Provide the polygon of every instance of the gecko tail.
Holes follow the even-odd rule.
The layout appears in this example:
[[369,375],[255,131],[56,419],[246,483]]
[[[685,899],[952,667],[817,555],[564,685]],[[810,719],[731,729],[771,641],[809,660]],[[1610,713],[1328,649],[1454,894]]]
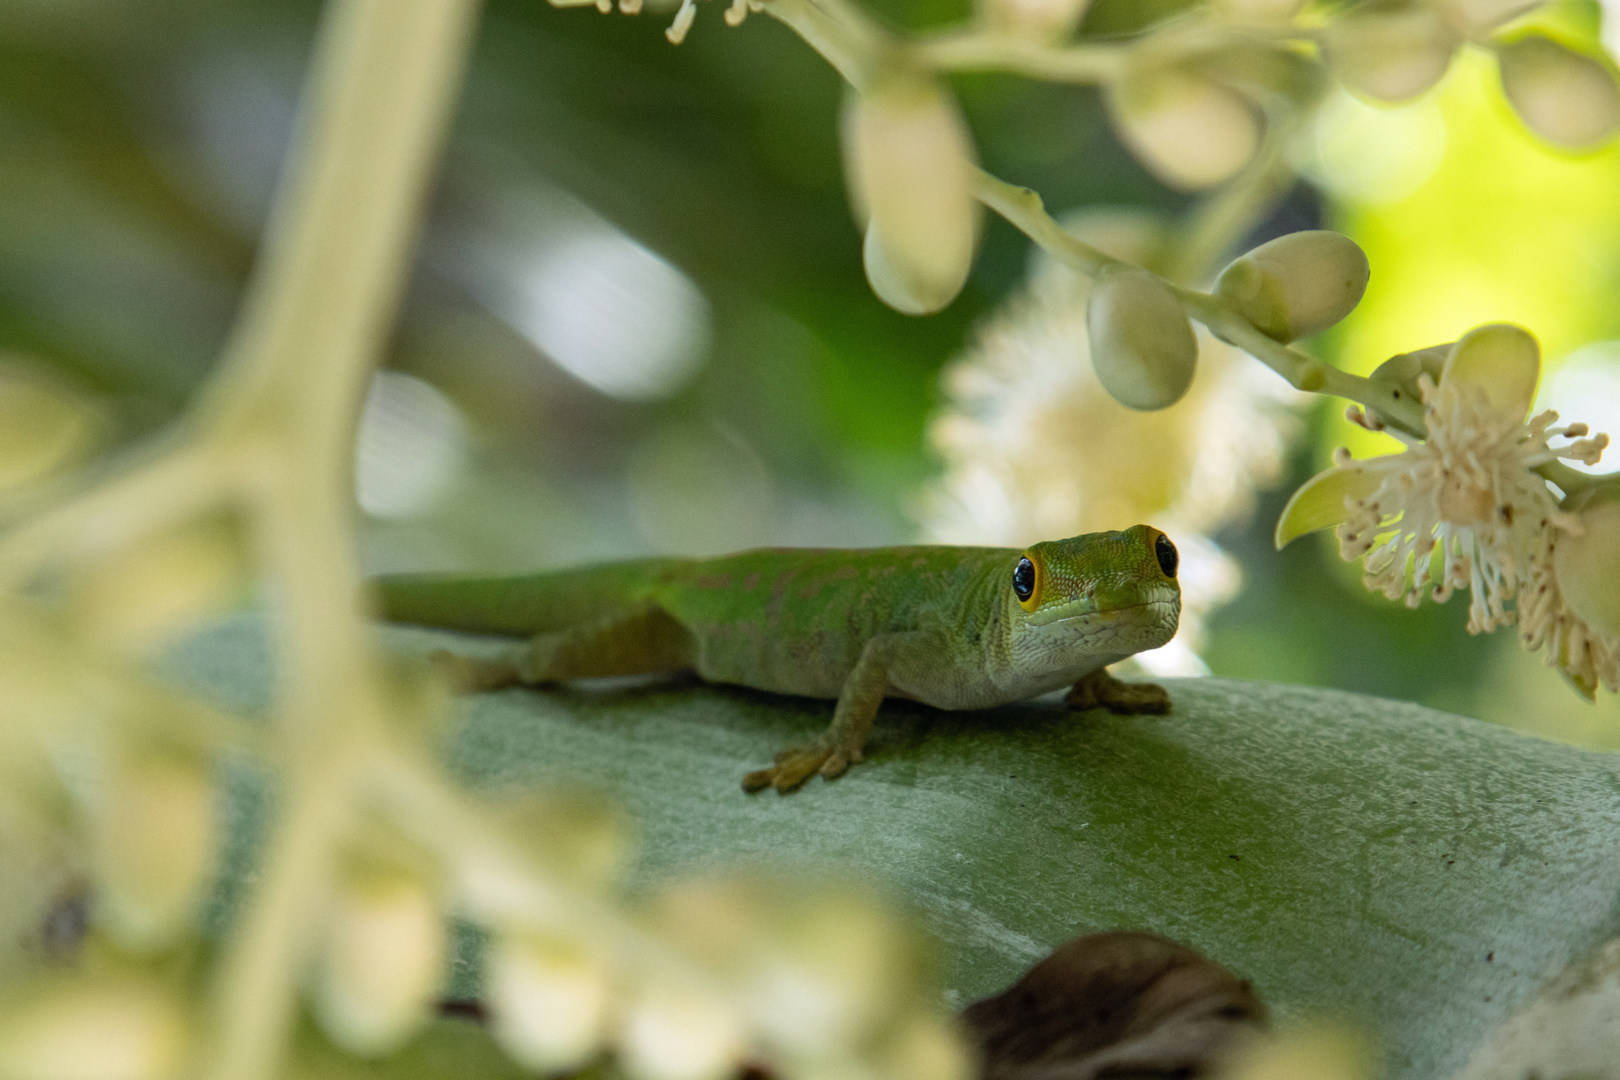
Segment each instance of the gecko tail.
[[648,599],[658,583],[682,562],[674,559],[653,559],[591,565],[523,575],[422,574],[383,575],[370,580],[374,614],[386,621],[479,633],[521,636],[568,629]]

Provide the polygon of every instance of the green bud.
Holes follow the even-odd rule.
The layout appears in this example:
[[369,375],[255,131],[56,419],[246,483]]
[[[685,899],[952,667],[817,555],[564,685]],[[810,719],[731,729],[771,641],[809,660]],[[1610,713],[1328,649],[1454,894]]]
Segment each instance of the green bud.
[[1426,375],[1431,383],[1438,384],[1446,361],[1454,346],[1454,341],[1405,353],[1396,354],[1375,369],[1369,378],[1400,391],[1402,395],[1414,401],[1422,401],[1419,376]]
[[1241,95],[1209,76],[1184,68],[1158,68],[1133,72],[1110,87],[1107,101],[1114,124],[1126,146],[1163,182],[1178,189],[1195,190],[1219,184],[1234,175],[1253,158],[1261,139],[1261,119],[1255,107]]
[[317,969],[313,996],[316,1016],[327,1035],[344,1050],[362,1056],[378,1056],[395,1049],[429,1018],[429,1005],[443,978],[447,936],[438,896],[417,875],[406,871],[369,868],[345,874],[335,889],[327,915],[326,936]]
[[1101,384],[1116,400],[1131,408],[1145,411],[1164,408],[1178,401],[1189,388],[1197,362],[1198,346],[1192,326],[1179,300],[1162,280],[1142,270],[1127,267],[1100,277],[1087,304],[1087,322],[1093,365]]
[[844,157],[852,208],[865,230],[863,257],[870,285],[883,301],[903,313],[918,315],[936,312],[950,303],[965,283],[974,255],[982,210],[974,195],[975,155],[969,131],[952,96],[936,82],[921,76],[894,74],[880,80],[868,94],[848,99],[843,118]]
[[1577,151],[1594,149],[1620,131],[1620,89],[1611,64],[1568,48],[1541,34],[1531,34],[1496,47],[1503,92],[1523,122],[1540,137],[1560,148]]
[[163,990],[146,982],[73,980],[33,987],[24,1001],[8,1011],[0,1025],[0,1075],[10,1080],[164,1080],[179,1075],[187,1045],[184,1015],[177,1002]]
[[[1369,376],[1369,380],[1386,388],[1395,399],[1421,403],[1424,399],[1419,376],[1426,376],[1429,383],[1435,385],[1439,383],[1446,359],[1450,356],[1455,343],[1450,342],[1393,356],[1382,364]],[[1409,430],[1407,424],[1374,406],[1367,406],[1367,412],[1388,425],[1422,438],[1427,436],[1421,425]]]
[[1560,591],[1569,610],[1594,629],[1620,639],[1620,493],[1612,485],[1593,489],[1573,499],[1567,509],[1576,515],[1580,531],[1560,531],[1553,559],[1554,571]]
[[1365,291],[1370,271],[1366,256],[1355,242],[1335,231],[1315,230],[1293,233],[1262,244],[1228,265],[1217,280],[1215,291],[1261,331],[1279,342],[1287,342],[1314,334],[1340,321],[1358,304]]
[[487,989],[493,1035],[506,1052],[523,1067],[542,1073],[573,1072],[595,1055],[605,1040],[610,988],[608,973],[602,962],[579,949],[551,942],[502,934],[490,950]]
[[1331,69],[1351,91],[1378,102],[1395,103],[1413,99],[1437,84],[1447,71],[1460,39],[1439,11],[1429,5],[1398,0],[1373,0],[1330,22],[1324,29],[1324,45]]
[[106,774],[93,811],[92,841],[97,884],[96,903],[98,919],[117,940],[138,951],[165,947],[185,928],[214,865],[218,842],[218,793],[207,762],[177,754],[145,754],[117,761]]

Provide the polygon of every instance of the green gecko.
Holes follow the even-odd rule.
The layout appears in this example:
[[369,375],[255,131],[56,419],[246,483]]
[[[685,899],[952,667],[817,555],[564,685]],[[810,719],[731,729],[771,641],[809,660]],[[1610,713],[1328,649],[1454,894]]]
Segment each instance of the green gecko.
[[645,559],[518,576],[400,575],[375,579],[383,617],[391,621],[526,638],[492,660],[438,654],[464,689],[543,684],[578,678],[692,672],[705,680],[787,694],[837,699],[831,724],[816,742],[783,750],[771,766],[744,777],[744,789],[790,792],[818,773],[830,781],[859,761],[884,697],[904,697],[943,709],[977,709],[1013,702],[1072,685],[1067,702],[1076,709],[1103,706],[1119,712],[1168,712],[1168,695],[1157,685],[1123,683],[1106,674],[1105,666],[1171,640],[1181,611],[1176,548],[1162,532],[1142,524],[1125,531],[1094,533],[1017,549],[935,546],[862,549],[761,549],[708,559]]

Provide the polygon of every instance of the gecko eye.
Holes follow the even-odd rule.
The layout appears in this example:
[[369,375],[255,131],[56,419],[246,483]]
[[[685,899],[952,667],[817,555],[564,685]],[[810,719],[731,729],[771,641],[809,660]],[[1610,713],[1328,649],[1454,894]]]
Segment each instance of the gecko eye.
[[1160,533],[1155,542],[1154,549],[1157,560],[1166,577],[1174,579],[1178,568],[1179,556],[1176,548],[1166,535]]
[[1023,557],[1018,562],[1013,573],[1013,588],[1017,597],[1021,602],[1028,601],[1032,594],[1034,589],[1036,577],[1035,567],[1028,557]]

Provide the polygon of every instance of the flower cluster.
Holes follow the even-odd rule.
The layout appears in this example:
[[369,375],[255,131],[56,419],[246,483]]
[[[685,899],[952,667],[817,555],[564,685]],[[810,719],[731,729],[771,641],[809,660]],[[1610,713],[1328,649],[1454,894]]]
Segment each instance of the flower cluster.
[[[1554,426],[1558,415],[1550,410],[1526,419],[1539,375],[1539,349],[1529,333],[1512,326],[1481,326],[1444,350],[1428,350],[1405,384],[1422,397],[1426,438],[1416,438],[1391,428],[1376,415],[1353,410],[1353,419],[1376,430],[1388,430],[1408,446],[1402,453],[1356,461],[1341,447],[1332,469],[1312,479],[1296,493],[1277,525],[1279,547],[1305,532],[1336,523],[1342,558],[1363,560],[1365,586],[1415,608],[1425,596],[1442,603],[1459,589],[1471,595],[1467,629],[1477,635],[1518,621],[1527,649],[1549,645],[1549,657],[1588,698],[1600,682],[1614,689],[1620,680],[1620,636],[1615,625],[1587,621],[1565,595],[1603,587],[1604,560],[1559,574],[1558,547],[1590,531],[1568,499],[1562,504],[1539,470],[1563,459],[1595,464],[1608,443],[1607,435],[1590,436],[1585,424]],[[1439,363],[1438,382],[1422,362]]]

